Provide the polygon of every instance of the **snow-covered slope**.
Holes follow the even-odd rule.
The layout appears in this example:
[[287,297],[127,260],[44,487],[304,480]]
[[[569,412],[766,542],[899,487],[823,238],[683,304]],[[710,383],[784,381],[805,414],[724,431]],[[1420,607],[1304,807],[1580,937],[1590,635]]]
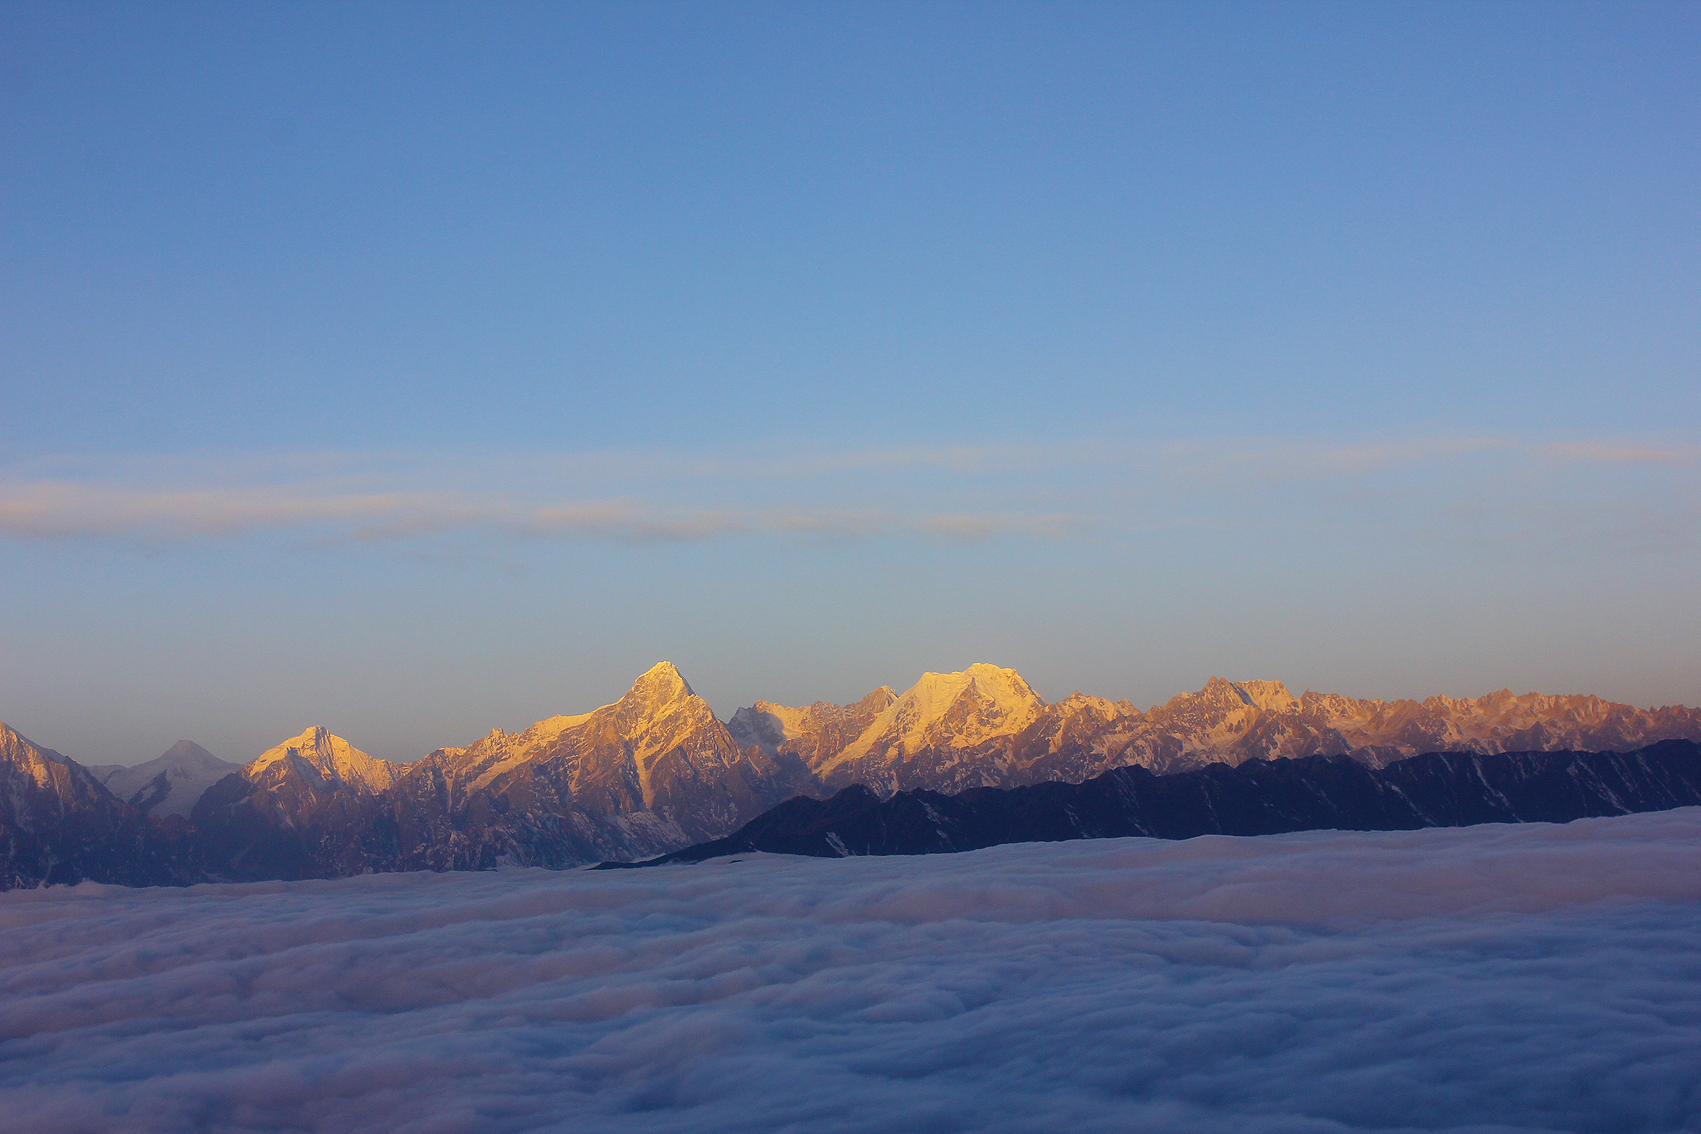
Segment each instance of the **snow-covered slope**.
[[1142,713],[1131,704],[1078,693],[1048,706],[1014,670],[979,664],[957,674],[930,674],[874,715],[862,733],[833,750],[833,735],[813,723],[849,713],[850,705],[794,709],[763,702],[734,714],[733,729],[745,741],[760,743],[779,760],[797,757],[818,780],[815,795],[859,781],[883,793],[918,788],[951,793],[979,786],[1005,787],[1051,780],[1079,782],[1113,768],[1135,764],[1163,773],[1247,760],[1348,753],[1373,766],[1427,751],[1628,751],[1664,739],[1701,740],[1701,710],[1679,707],[1643,710],[1589,696],[1512,695],[1508,690],[1475,699],[1372,701],[1310,691],[1296,697],[1280,680],[1233,682],[1214,676],[1201,688]]
[[212,847],[215,869],[230,877],[338,875],[369,869],[464,869],[516,863],[553,866],[650,855],[727,833],[798,789],[759,746],[742,747],[671,663],[662,662],[639,677],[625,697],[588,713],[551,717],[513,735],[498,729],[466,746],[440,749],[410,765],[375,760],[319,726],[274,748],[208,793],[192,815]]
[[958,779],[953,773],[965,769],[993,771],[1010,742],[1039,720],[1047,705],[1016,671],[979,662],[958,673],[924,673],[918,682],[879,713],[857,739],[836,754],[820,753],[811,769],[828,787],[858,781],[886,791],[896,790],[907,780],[927,779],[956,786]]
[[0,722],[0,824],[9,830],[38,831],[79,811],[109,811],[118,801],[86,768],[55,751],[42,747]]
[[241,770],[241,765],[219,759],[192,742],[181,740],[159,757],[134,766],[107,766],[89,769],[117,796],[125,800],[144,814],[153,816],[176,815],[187,818],[196,802],[206,789],[227,775]]
[[928,748],[972,748],[991,738],[1020,732],[1036,719],[1046,704],[1016,671],[979,662],[959,673],[924,673],[919,681],[875,718],[863,735],[836,756],[825,761],[818,770],[825,772],[840,764],[868,760],[904,760]]
[[35,744],[4,724],[0,724],[0,890],[56,883],[74,883],[89,877],[122,884],[146,885],[189,880],[193,873],[183,846],[145,821],[139,812],[115,797],[87,768],[58,753]]
[[342,738],[332,735],[324,725],[316,725],[268,750],[243,769],[243,775],[257,782],[280,773],[276,770],[285,765],[307,776],[315,776],[328,785],[345,786],[353,790],[371,794],[382,792],[394,785],[400,766],[373,757],[354,747]]
[[[663,661],[641,676],[621,699],[588,712],[550,717],[512,735],[501,730],[408,764],[376,759],[319,725],[281,742],[236,772],[193,746],[180,745],[152,764],[161,770],[137,783],[150,768],[101,769],[106,782],[129,793],[119,799],[89,770],[4,730],[0,735],[0,837],[17,885],[52,877],[291,878],[385,870],[482,868],[505,862],[552,866],[650,856],[723,836],[782,800],[862,782],[883,795],[916,787],[943,792],[1086,779],[1129,764],[1164,773],[1255,759],[1348,753],[1373,766],[1427,751],[1629,751],[1663,739],[1701,740],[1701,710],[1679,707],[1644,710],[1587,696],[1494,693],[1482,698],[1373,701],[1308,691],[1296,697],[1282,682],[1212,680],[1144,713],[1129,703],[1078,693],[1048,705],[1016,671],[979,663],[959,673],[928,673],[900,696],[884,686],[853,704],[791,707],[760,701],[723,724],[673,665]],[[94,846],[117,847],[111,869],[92,874]],[[187,810],[191,826],[143,821],[172,818]]]
[[810,772],[817,771],[824,762],[836,756],[863,735],[874,721],[898,699],[891,687],[882,686],[856,702],[844,705],[819,700],[806,707],[790,707],[759,700],[753,706],[739,709],[727,723],[728,730],[741,744],[758,746],[773,757],[783,753],[796,756]]
[[1309,691],[1295,698],[1280,681],[1234,683],[1213,677],[1200,692],[1181,695],[1149,712],[1144,726],[1133,730],[1123,750],[1129,763],[1142,763],[1160,770],[1212,761],[1235,763],[1254,758],[1349,753],[1373,765],[1427,751],[1627,751],[1664,739],[1701,740],[1701,711],[1680,706],[1644,710],[1590,696],[1514,695],[1506,689],[1477,699],[1363,700]]
[[661,662],[639,677],[625,697],[586,714],[550,718],[514,735],[497,730],[464,748],[438,750],[421,763],[420,774],[434,775],[457,800],[483,793],[519,805],[520,800],[546,799],[603,816],[646,814],[658,827],[653,836],[670,839],[699,830],[729,830],[777,801],[781,790],[775,764],[759,746],[741,746],[671,662]]

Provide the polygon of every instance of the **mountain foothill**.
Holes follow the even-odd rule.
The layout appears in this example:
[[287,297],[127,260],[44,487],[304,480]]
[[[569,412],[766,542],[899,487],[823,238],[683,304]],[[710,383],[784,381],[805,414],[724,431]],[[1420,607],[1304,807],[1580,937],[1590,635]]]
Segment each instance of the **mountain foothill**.
[[786,801],[847,799],[866,809],[910,792],[923,799],[1052,784],[1083,785],[1114,772],[1160,779],[1191,774],[1225,775],[1252,762],[1328,759],[1333,767],[1378,771],[1423,754],[1631,753],[1667,741],[1701,742],[1701,710],[1679,706],[1645,710],[1589,696],[1495,693],[1477,699],[1365,700],[1308,691],[1295,697],[1281,682],[1218,679],[1149,710],[1081,693],[1047,704],[1016,671],[980,663],[958,673],[926,674],[903,694],[882,686],[856,702],[787,706],[760,700],[722,722],[673,665],[664,661],[643,674],[620,700],[580,715],[551,717],[513,734],[498,729],[466,746],[441,748],[411,763],[378,760],[321,726],[310,727],[240,766],[185,741],[143,765],[82,765],[0,724],[0,889],[87,880],[133,885],[336,877],[376,871],[491,869],[504,864],[553,867],[654,858],[727,838]]

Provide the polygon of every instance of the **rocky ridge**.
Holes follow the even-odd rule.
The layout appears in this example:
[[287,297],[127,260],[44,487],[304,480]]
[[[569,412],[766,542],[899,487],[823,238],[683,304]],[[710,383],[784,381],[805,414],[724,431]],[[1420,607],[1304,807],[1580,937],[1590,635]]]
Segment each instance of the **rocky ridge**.
[[850,707],[815,704],[807,712],[763,702],[735,714],[731,727],[744,741],[759,744],[777,760],[796,760],[819,781],[818,795],[857,782],[884,794],[913,788],[952,793],[975,787],[1008,787],[1058,780],[1076,783],[1117,767],[1138,766],[1164,775],[1248,760],[1343,754],[1374,768],[1423,752],[1628,751],[1665,739],[1701,740],[1701,710],[1678,706],[1644,710],[1590,696],[1515,695],[1506,689],[1477,699],[1365,700],[1308,691],[1297,697],[1280,681],[1232,682],[1213,676],[1203,688],[1142,712],[1129,703],[1076,693],[1052,705],[1041,700],[1014,671],[981,664],[955,675],[929,674],[872,719],[862,735],[834,750],[837,738],[809,725]]
[[1296,697],[1281,682],[1213,680],[1142,713],[1131,704],[1078,693],[1049,705],[1014,671],[980,663],[956,674],[928,674],[901,695],[884,686],[853,703],[789,707],[761,700],[722,724],[674,666],[664,661],[641,676],[621,699],[587,713],[547,718],[515,734],[501,731],[405,764],[376,759],[318,725],[199,790],[226,765],[187,742],[138,768],[87,769],[0,726],[0,888],[82,878],[127,883],[341,876],[369,871],[483,869],[506,863],[555,867],[651,856],[724,836],[783,800],[824,796],[856,783],[883,797],[917,789],[947,794],[1052,782],[1079,783],[1119,767],[1170,774],[1286,757],[1339,756],[1373,770],[1422,752],[1626,752],[1663,740],[1701,740],[1701,710],[1678,707],[1644,710],[1591,698],[1501,692],[1475,699],[1368,701],[1309,691]]
[[191,881],[195,876],[181,819],[165,825],[148,822],[140,811],[114,796],[88,769],[50,749],[42,748],[4,724],[0,724],[0,890],[77,882],[90,878],[121,884],[140,885]]
[[301,877],[381,870],[490,868],[503,863],[560,867],[612,857],[638,857],[721,835],[806,786],[786,776],[760,747],[742,748],[672,664],[663,662],[641,676],[622,699],[586,714],[548,718],[514,735],[498,730],[465,747],[439,749],[413,764],[378,761],[318,727],[279,746],[210,789],[191,814],[208,850],[208,869],[220,877]]
[[1308,830],[1397,830],[1512,822],[1559,822],[1701,805],[1701,743],[1670,740],[1631,752],[1426,753],[1379,769],[1343,755],[1213,765],[1162,777],[1138,766],[1121,767],[1079,784],[1052,782],[1008,789],[980,788],[950,796],[917,788],[883,799],[864,785],[851,785],[825,800],[802,797],[790,800],[727,836],[642,863],[604,863],[603,868],[689,863],[754,852],[831,857],[949,853],[1008,843],[1136,836],[1184,840],[1206,834],[1253,836]]

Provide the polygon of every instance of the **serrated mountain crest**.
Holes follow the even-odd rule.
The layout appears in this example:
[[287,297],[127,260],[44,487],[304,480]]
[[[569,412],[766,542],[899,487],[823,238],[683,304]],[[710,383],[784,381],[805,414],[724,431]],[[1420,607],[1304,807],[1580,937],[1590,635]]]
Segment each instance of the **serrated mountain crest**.
[[280,766],[289,765],[299,772],[316,775],[323,781],[367,793],[380,793],[393,785],[401,766],[373,757],[357,748],[322,725],[315,725],[275,746],[244,767],[242,773],[246,778],[257,781],[271,772],[275,775]]
[[1253,680],[1236,684],[1237,688],[1247,702],[1264,711],[1284,711],[1294,709],[1300,702],[1281,681],[1269,680]]
[[815,770],[820,774],[830,774],[838,767],[876,757],[904,759],[930,747],[971,748],[997,736],[1014,735],[1033,722],[1046,704],[1016,671],[978,662],[957,673],[924,673],[918,682],[881,712],[857,740]]
[[498,729],[463,747],[445,747],[410,765],[374,760],[318,726],[270,750],[242,773],[208,790],[194,818],[209,831],[215,860],[230,878],[255,877],[262,867],[283,878],[354,872],[362,862],[377,870],[486,868],[502,862],[554,866],[654,853],[732,830],[798,789],[758,747],[742,748],[673,664],[662,662],[640,676],[619,700],[585,713],[547,718],[515,734]]
[[761,700],[722,723],[674,665],[662,662],[640,675],[618,700],[587,712],[545,718],[514,734],[497,729],[463,747],[445,747],[409,764],[378,760],[316,724],[206,787],[185,821],[172,814],[221,763],[194,746],[180,745],[155,761],[161,772],[125,800],[102,785],[121,772],[142,776],[149,766],[91,771],[0,726],[0,887],[93,877],[103,880],[327,877],[372,870],[473,869],[508,863],[553,866],[650,855],[724,835],[781,800],[861,783],[881,795],[917,788],[948,793],[1051,781],[1080,782],[1113,769],[1138,766],[1160,774],[1289,757],[1345,755],[1376,768],[1419,753],[1629,752],[1662,741],[1701,741],[1701,710],[1677,706],[1645,710],[1596,698],[1499,691],[1477,698],[1367,700],[1309,690],[1297,698],[1281,681],[1213,679],[1148,710],[1080,692],[1050,705],[1015,671],[979,662],[958,673],[927,673],[900,695],[884,685],[848,706],[819,701],[799,709]]
[[[918,788],[951,793],[978,786],[1005,787],[1051,780],[1078,782],[1116,767],[1138,765],[1163,774],[1255,759],[1347,754],[1373,767],[1426,751],[1627,751],[1665,739],[1701,740],[1701,710],[1678,707],[1644,711],[1591,696],[1515,695],[1505,689],[1473,699],[1373,701],[1310,691],[1296,697],[1282,681],[1263,679],[1236,682],[1214,675],[1198,691],[1183,693],[1143,713],[1129,703],[1079,693],[1047,706],[1013,670],[978,665],[958,674],[929,674],[880,713],[858,737],[833,751],[823,733],[785,723],[822,715],[817,709],[789,709],[764,702],[735,714],[731,726],[742,741],[761,741],[780,760],[795,755],[821,780],[819,792],[861,782],[883,793]],[[759,723],[786,724],[759,735]]]
[[20,826],[30,830],[38,821],[64,816],[78,810],[119,802],[87,769],[57,752],[36,744],[4,723],[0,723],[0,795],[9,795]]
[[889,686],[881,686],[855,702],[843,705],[819,700],[805,707],[790,707],[759,699],[753,706],[737,710],[727,723],[729,731],[740,744],[758,746],[771,756],[785,754],[795,758],[812,771],[828,757],[841,751],[863,734],[873,720],[897,700],[897,695]]

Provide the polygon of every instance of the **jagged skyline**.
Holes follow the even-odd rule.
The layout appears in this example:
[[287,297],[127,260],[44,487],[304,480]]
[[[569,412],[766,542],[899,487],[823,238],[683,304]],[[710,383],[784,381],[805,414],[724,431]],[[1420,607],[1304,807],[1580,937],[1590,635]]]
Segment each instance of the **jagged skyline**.
[[184,736],[228,757],[327,719],[389,758],[621,696],[626,675],[672,657],[717,707],[846,699],[989,658],[1016,668],[1050,701],[1076,689],[1155,705],[1216,675],[1264,675],[1357,697],[1477,696],[1499,687],[1597,694],[1636,705],[1700,702],[1701,405],[1695,317],[1701,18],[1693,5],[1436,7],[1045,5],[512,6],[473,22],[457,9],[303,5],[152,9],[24,3],[0,5],[3,264],[0,282],[0,716],[101,764],[150,758]]
[[[1403,823],[1413,818],[1401,779],[1434,799],[1416,808],[1427,824],[1608,813],[1663,806],[1698,798],[1691,768],[1701,735],[1701,709],[1639,710],[1586,697],[1497,694],[1474,701],[1364,702],[1310,691],[1297,698],[1278,681],[1212,682],[1147,712],[1080,693],[1048,706],[1015,671],[981,663],[954,674],[928,673],[902,695],[883,687],[850,706],[816,703],[803,709],[758,702],[722,722],[673,664],[664,661],[643,672],[619,700],[586,713],[542,719],[516,734],[501,731],[403,763],[377,759],[322,725],[312,726],[237,767],[184,742],[129,778],[130,798],[114,794],[125,773],[86,766],[0,724],[0,822],[15,840],[1,887],[83,876],[134,883],[348,876],[372,871],[481,870],[508,864],[559,868],[608,861],[630,862],[714,841],[811,798],[839,807],[919,791],[945,797],[1041,785],[1046,799],[1064,784],[1149,785],[1190,798],[1200,785],[1285,783],[1300,794],[1281,807],[1294,822]],[[1481,780],[1505,773],[1527,783],[1529,811],[1497,812],[1505,794]],[[1295,804],[1320,784],[1335,781],[1342,797],[1320,814]],[[1466,787],[1486,806],[1446,819],[1442,801]],[[1385,794],[1373,772],[1392,768],[1393,812],[1356,797]],[[1208,801],[1186,825],[1196,834],[1219,829]],[[1576,773],[1589,780],[1586,799],[1564,797]],[[1438,773],[1454,787],[1418,787]]]
[[[464,745],[440,745],[412,759],[375,758],[320,722],[248,759],[220,760],[192,741],[180,740],[162,756],[132,765],[88,765],[97,778],[141,790],[134,771],[145,766],[192,777],[195,767],[262,770],[314,735],[325,737],[362,782],[390,783],[388,770],[426,758],[489,750],[497,766],[524,756],[501,755],[552,742],[659,682],[701,706],[695,717],[721,725],[738,745],[798,756],[822,785],[883,782],[867,769],[912,759],[919,750],[956,749],[977,760],[1011,739],[1033,734],[1048,748],[1093,743],[1093,735],[1121,735],[1119,746],[1101,750],[1101,763],[1038,770],[1018,780],[1076,778],[1132,762],[1163,772],[1217,760],[1233,763],[1256,757],[1352,753],[1374,764],[1423,751],[1539,749],[1568,745],[1579,750],[1626,749],[1664,738],[1701,738],[1701,709],[1684,705],[1636,707],[1586,694],[1515,693],[1506,688],[1475,698],[1360,699],[1310,689],[1296,695],[1279,679],[1230,680],[1214,676],[1201,687],[1146,708],[1079,690],[1049,703],[1017,671],[982,662],[955,673],[927,672],[902,693],[883,685],[851,703],[818,700],[792,707],[761,699],[721,716],[697,693],[677,666],[665,659],[644,672],[621,698],[577,713],[552,715],[510,732],[498,726]],[[1186,740],[1125,748],[1129,736],[1164,729]],[[913,780],[887,786],[958,790],[972,783]],[[667,741],[634,733],[634,744],[662,751]]]

